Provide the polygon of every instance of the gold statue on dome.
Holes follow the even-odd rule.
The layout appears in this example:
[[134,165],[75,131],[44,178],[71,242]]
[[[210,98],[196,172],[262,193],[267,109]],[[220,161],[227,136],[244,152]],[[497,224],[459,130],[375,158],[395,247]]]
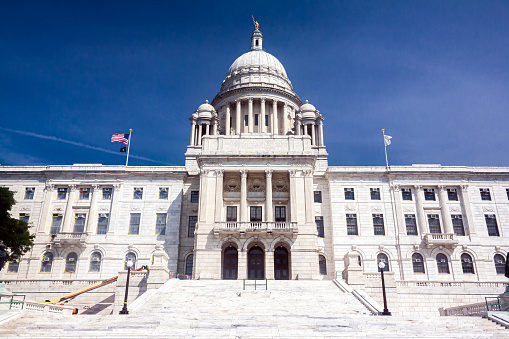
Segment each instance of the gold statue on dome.
[[255,20],[253,14],[252,16],[255,27],[255,30],[259,30],[259,23],[256,21]]

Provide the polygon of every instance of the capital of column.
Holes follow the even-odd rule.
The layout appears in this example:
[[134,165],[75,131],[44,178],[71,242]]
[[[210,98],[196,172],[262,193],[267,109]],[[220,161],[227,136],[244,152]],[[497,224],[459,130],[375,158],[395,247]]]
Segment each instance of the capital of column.
[[193,119],[192,121],[192,125],[196,125],[196,120]]
[[261,103],[264,104],[266,100],[266,98],[264,97],[261,98]]
[[414,189],[417,191],[421,191],[423,190],[423,186],[421,185],[414,185]]
[[224,173],[224,170],[222,169],[216,169],[215,172],[217,177],[223,177]]
[[246,169],[242,169],[240,170],[241,178],[247,178],[247,176],[248,170]]
[[401,191],[401,186],[398,184],[394,184],[396,185],[392,185],[391,188],[393,191],[397,192]]
[[241,99],[235,99],[235,103],[237,103],[237,104],[241,102]]
[[90,186],[94,189],[92,190],[98,190],[100,186],[99,184],[93,184]]
[[48,184],[45,188],[46,191],[50,192],[55,190],[55,185],[53,184]]
[[291,170],[288,170],[290,177],[296,177],[297,170],[293,169],[289,169]]
[[74,184],[70,184],[72,185],[69,185],[69,187],[71,191],[72,192],[77,190],[78,185]]
[[304,176],[309,177],[307,176],[312,176],[313,171],[311,170],[304,170],[303,172]]
[[438,185],[438,188],[439,192],[444,192],[446,190],[446,186],[444,185]]
[[271,178],[273,173],[273,169],[267,169],[265,170],[266,176],[267,178]]
[[249,103],[252,103],[254,99],[252,98],[254,97],[249,97],[248,100]]
[[275,99],[272,100],[274,105],[277,105],[279,101]]
[[465,185],[467,184],[463,185],[460,185],[461,190],[463,191],[467,191],[469,186],[470,185]]
[[201,169],[200,171],[200,175],[203,176],[207,176],[209,174],[210,170],[208,169]]
[[121,183],[115,183],[114,185],[113,183],[113,188],[116,190],[120,189],[121,185]]

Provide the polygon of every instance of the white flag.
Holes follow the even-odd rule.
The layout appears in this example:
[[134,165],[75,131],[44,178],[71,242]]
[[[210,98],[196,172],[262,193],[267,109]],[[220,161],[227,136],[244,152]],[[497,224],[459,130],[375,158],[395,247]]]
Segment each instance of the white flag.
[[391,144],[391,142],[392,136],[386,135],[384,135],[384,142],[385,146],[387,146]]

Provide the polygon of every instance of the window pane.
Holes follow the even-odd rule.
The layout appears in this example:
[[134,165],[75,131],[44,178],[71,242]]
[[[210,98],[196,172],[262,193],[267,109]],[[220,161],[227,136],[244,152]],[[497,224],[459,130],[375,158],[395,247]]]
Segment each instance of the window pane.
[[378,215],[374,214],[372,215],[373,219],[374,235],[385,235],[384,224],[383,215]]
[[129,234],[133,234],[135,235],[139,234],[139,230],[141,215],[140,213],[132,213],[130,216],[130,221]]
[[50,252],[48,252],[43,255],[41,266],[41,272],[51,272],[52,265],[53,259],[53,254]]
[[485,219],[489,236],[499,236],[498,226],[497,223],[495,215],[485,215]]
[[464,226],[463,224],[462,215],[451,215],[454,232],[455,234],[459,236],[464,236],[465,234]]
[[10,273],[17,273],[19,269],[19,260],[14,260],[9,262],[7,272]]
[[321,191],[314,191],[314,202],[317,203],[322,203],[322,196]]
[[130,259],[133,263],[132,267],[131,265],[131,270],[136,268],[136,257],[135,253],[131,252],[128,252],[125,258],[125,262],[124,269],[127,270],[128,270],[127,263]]
[[458,197],[456,189],[447,189],[448,196],[448,200],[451,201],[458,201]]
[[326,263],[326,259],[323,255],[319,255],[319,270],[321,275],[326,275],[327,273]]
[[380,200],[380,192],[379,188],[371,188],[370,190],[371,200]]
[[168,198],[168,188],[160,188],[159,191],[159,199],[162,200],[167,200]]
[[237,221],[237,206],[227,206],[227,221],[229,221],[233,222]]
[[89,270],[91,272],[99,272],[100,270],[102,256],[101,255],[99,252],[95,252],[91,254]]
[[188,237],[194,237],[196,222],[197,224],[197,216],[189,216],[189,222],[188,233]]
[[143,196],[143,188],[135,188],[133,192],[133,199],[137,200],[141,200]]
[[76,271],[77,259],[78,258],[77,254],[73,252],[68,255],[66,259],[66,263],[65,272],[69,273],[73,273]]
[[166,225],[167,218],[167,214],[165,213],[160,213],[156,214],[156,235],[165,235]]
[[57,198],[59,200],[65,200],[67,196],[67,188],[60,188],[58,189]]
[[86,218],[84,214],[76,214],[75,217],[74,227],[73,232],[76,233],[83,233],[84,231]]
[[402,189],[402,200],[411,201],[412,201],[412,198],[411,189]]
[[193,267],[193,260],[194,258],[193,253],[186,258],[186,265],[185,274],[188,275],[192,275]]
[[439,216],[434,214],[432,215],[428,215],[428,219],[429,229],[430,233],[439,234],[441,233],[440,222]]
[[416,224],[416,218],[414,214],[406,214],[405,217],[405,221],[407,233],[407,235],[418,235]]
[[357,220],[356,214],[347,214],[346,218],[347,226],[347,234],[350,235],[358,235],[358,231]]
[[425,273],[424,264],[422,255],[418,253],[414,253],[412,256],[412,260],[413,270],[414,273]]
[[108,230],[109,216],[109,214],[99,214],[97,228],[97,234],[107,234]]
[[251,206],[250,209],[250,221],[253,222],[262,221],[262,207],[260,206]]
[[19,220],[24,221],[28,223],[29,221],[29,214],[25,213],[21,213],[19,217]]
[[379,253],[377,256],[377,267],[379,272],[382,270],[378,267],[378,263],[382,262],[386,265],[385,266],[383,270],[384,272],[388,272],[390,269],[389,265],[389,261],[387,255],[383,253]]
[[286,221],[286,207],[284,206],[276,206],[275,209],[275,221],[282,222]]
[[59,215],[55,214],[53,216],[52,223],[50,231],[50,234],[54,235],[61,231],[60,230],[62,219],[62,215],[58,214]]
[[500,255],[501,254],[496,254],[494,257],[494,261],[497,275],[504,275],[505,273],[505,260],[504,256]]
[[30,188],[26,188],[25,193],[24,199],[27,200],[33,200],[35,188],[33,187],[28,187]]
[[79,200],[88,200],[90,195],[90,192],[88,188],[80,188]]
[[105,200],[111,200],[112,194],[112,189],[110,188],[103,188],[102,193],[102,199]]
[[487,201],[491,201],[491,199],[490,190],[488,189],[480,189],[480,191],[481,199]]
[[468,254],[465,253],[461,255],[461,259],[462,269],[464,274],[474,274],[473,260],[469,254]]
[[324,230],[323,217],[321,216],[316,216],[315,218],[315,222],[317,227],[318,237],[324,238]]
[[443,254],[438,254],[436,258],[437,264],[438,273],[450,274],[448,263],[447,257]]
[[345,196],[345,200],[355,200],[354,189],[352,188],[345,188],[344,191]]
[[198,203],[199,201],[199,191],[191,191],[191,203]]
[[424,190],[425,200],[429,200],[433,201],[436,200],[435,197],[435,193],[434,189],[426,189]]

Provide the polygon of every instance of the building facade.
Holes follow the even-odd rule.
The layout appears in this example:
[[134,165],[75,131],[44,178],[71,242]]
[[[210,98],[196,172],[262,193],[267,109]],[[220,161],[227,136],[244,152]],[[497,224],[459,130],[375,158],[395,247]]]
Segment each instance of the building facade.
[[219,92],[210,103],[206,101],[190,117],[190,140],[185,156],[185,167],[133,167],[78,164],[72,166],[0,167],[0,184],[15,192],[16,204],[11,214],[29,222],[36,237],[32,250],[0,272],[0,280],[75,280],[108,278],[123,270],[128,259],[134,260],[136,267],[151,265],[155,251],[165,251],[168,269],[200,279],[320,279],[344,278],[352,286],[362,286],[367,274],[377,272],[377,263],[382,260],[397,281],[461,281],[474,282],[503,281],[509,234],[509,168],[424,165],[381,167],[329,167],[324,139],[324,116],[306,100],[304,104],[295,92],[283,66],[276,58],[263,50],[263,36],[257,28],[251,36],[251,49],[232,64]]

